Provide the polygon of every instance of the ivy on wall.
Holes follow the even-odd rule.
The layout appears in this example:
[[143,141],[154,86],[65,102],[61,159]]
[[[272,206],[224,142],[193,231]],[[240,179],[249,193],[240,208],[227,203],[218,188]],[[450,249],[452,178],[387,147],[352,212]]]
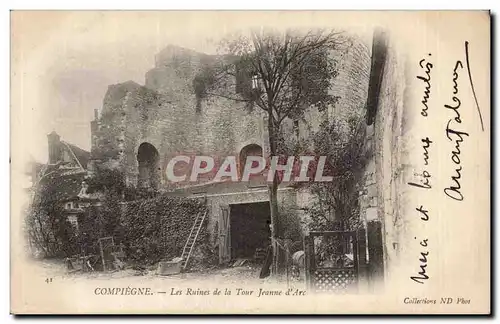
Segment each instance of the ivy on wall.
[[[156,198],[136,201],[126,203],[123,207],[121,219],[121,224],[123,229],[123,242],[127,250],[127,254],[130,260],[146,265],[151,265],[161,261],[170,260],[175,257],[180,257],[184,246],[189,236],[191,229],[198,214],[206,212],[206,206],[203,201],[195,199],[169,197],[165,195],[161,195]],[[198,245],[203,244],[207,239],[206,224],[204,224],[197,241]]]

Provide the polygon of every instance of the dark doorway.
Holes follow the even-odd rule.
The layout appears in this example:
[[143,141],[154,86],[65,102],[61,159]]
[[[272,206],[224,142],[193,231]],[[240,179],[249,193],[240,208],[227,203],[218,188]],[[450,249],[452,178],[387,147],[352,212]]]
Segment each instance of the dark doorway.
[[257,202],[259,203],[236,204],[230,206],[231,250],[231,256],[233,259],[238,258],[244,258],[253,259],[258,249],[266,249],[270,244],[270,207],[269,202]]
[[145,142],[139,146],[137,157],[138,163],[138,169],[139,173],[138,178],[138,187],[143,188],[158,189],[160,181],[160,172],[161,170],[159,164],[159,154],[156,148],[149,143]]

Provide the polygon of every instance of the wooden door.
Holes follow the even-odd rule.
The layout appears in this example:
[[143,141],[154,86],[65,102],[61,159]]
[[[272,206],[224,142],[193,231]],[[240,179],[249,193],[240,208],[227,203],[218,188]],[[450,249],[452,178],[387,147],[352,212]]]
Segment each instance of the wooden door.
[[230,225],[230,209],[228,205],[223,205],[225,206],[221,206],[221,211],[219,231],[219,261],[221,264],[229,262],[231,259],[231,248]]

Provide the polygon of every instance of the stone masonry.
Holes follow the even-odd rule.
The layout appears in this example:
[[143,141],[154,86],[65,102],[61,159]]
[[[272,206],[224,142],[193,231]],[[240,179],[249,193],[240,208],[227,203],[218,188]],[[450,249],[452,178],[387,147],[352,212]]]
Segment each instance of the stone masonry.
[[[128,185],[139,186],[141,174],[138,154],[142,144],[147,143],[153,155],[154,172],[159,179],[158,190],[173,191],[180,185],[166,181],[165,166],[174,155],[205,155],[215,157],[238,156],[242,149],[254,143],[267,152],[265,113],[256,107],[252,110],[245,108],[243,104],[223,98],[200,99],[196,95],[192,82],[200,71],[214,60],[213,56],[174,46],[168,46],[156,55],[154,67],[145,74],[145,86],[131,81],[109,86],[101,109],[92,125],[92,164],[99,163],[124,170]],[[299,132],[302,138],[314,133],[324,118],[345,118],[364,115],[367,95],[370,66],[369,45],[358,42],[343,54],[338,77],[334,81],[332,91],[340,97],[339,103],[325,114],[311,109],[307,112],[305,121],[300,123]],[[251,188],[243,186],[228,186],[197,190],[195,186],[183,194],[209,195],[211,213],[208,225],[212,230],[220,216],[220,206],[224,204],[258,201],[268,201],[267,187]],[[279,188],[279,199],[283,208],[298,211],[288,215],[300,215],[300,204],[304,204],[301,191],[290,188]],[[296,219],[289,223],[300,224]]]

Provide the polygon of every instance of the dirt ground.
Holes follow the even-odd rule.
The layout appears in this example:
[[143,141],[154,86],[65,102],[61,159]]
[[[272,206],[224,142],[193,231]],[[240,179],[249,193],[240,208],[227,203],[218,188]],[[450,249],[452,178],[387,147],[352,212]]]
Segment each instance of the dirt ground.
[[[175,282],[179,284],[186,283],[209,283],[214,284],[223,283],[226,285],[247,285],[252,286],[271,285],[276,285],[275,281],[269,278],[260,279],[259,276],[261,269],[261,265],[257,264],[249,263],[236,267],[213,267],[209,269],[199,269],[178,274],[165,276],[161,276],[156,273],[156,267],[151,267],[148,269],[127,268],[122,270],[103,272],[104,271],[84,272],[77,270],[68,271],[64,261],[60,260],[40,260],[36,262],[40,270],[40,274],[49,278],[56,278],[61,280],[80,281],[83,279],[106,280],[118,282],[122,280],[130,281]],[[286,285],[286,277],[282,280],[281,285]]]
[[[304,284],[272,278],[259,279],[260,266],[246,263],[237,267],[217,267],[167,276],[161,276],[156,273],[156,267],[141,270],[128,267],[124,270],[104,272],[100,271],[91,272],[69,271],[63,260],[32,260],[15,269],[17,281],[15,292],[18,302],[16,309],[24,312],[45,313],[90,313],[94,314],[109,313],[177,313],[188,314],[197,313],[224,314],[236,311],[246,313],[275,312],[274,303],[283,303],[295,311],[296,307],[289,302],[293,293],[307,293]],[[276,293],[283,294],[280,298]],[[286,292],[292,292],[287,297]]]

